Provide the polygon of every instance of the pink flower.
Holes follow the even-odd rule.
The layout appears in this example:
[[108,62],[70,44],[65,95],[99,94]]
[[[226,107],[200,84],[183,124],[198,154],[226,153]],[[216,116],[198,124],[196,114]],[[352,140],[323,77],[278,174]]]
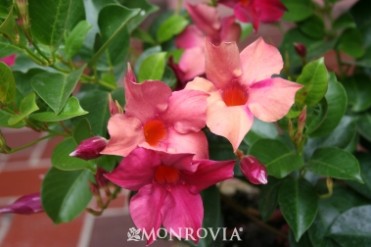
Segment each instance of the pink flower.
[[[163,225],[168,231],[179,232],[181,237],[184,238],[186,233],[186,228],[191,228],[194,230],[192,235],[194,242],[198,241],[196,231],[202,226],[203,216],[203,205],[200,191],[220,181],[233,177],[234,161],[193,160],[193,154],[170,154],[141,148],[137,148],[126,157],[114,171],[105,176],[112,182],[124,188],[138,192],[131,200],[129,206],[130,213],[134,223],[138,228],[143,229],[148,233],[154,230],[155,232]],[[154,235],[148,240],[147,244],[151,243],[155,240]]]
[[231,143],[235,151],[236,150],[246,134],[250,129],[253,123],[254,116],[263,121],[268,122],[274,122],[286,115],[294,102],[296,92],[302,87],[300,85],[272,75],[279,74],[283,66],[282,58],[278,50],[274,47],[265,43],[263,39],[259,39],[247,47],[239,54],[238,48],[235,42],[224,42],[217,46],[209,42],[206,42],[206,73],[208,80],[201,78],[197,78],[187,84],[186,89],[194,89],[209,92],[207,116],[207,125],[213,133],[226,137]]
[[41,198],[40,193],[32,193],[34,194],[25,195],[17,199],[16,201],[9,205],[4,207],[0,207],[0,214],[5,213],[27,214],[30,214],[42,212],[43,210],[41,202]]
[[287,8],[282,4],[280,0],[221,0],[220,3],[233,8],[236,18],[243,22],[251,22],[255,30],[258,30],[259,24],[260,22],[265,23],[270,23],[275,22],[280,20]]
[[190,153],[195,154],[199,158],[208,158],[208,146],[206,136],[201,130],[205,125],[208,93],[192,90],[182,90],[172,92],[170,88],[163,82],[159,81],[146,81],[142,83],[137,83],[134,75],[129,65],[124,81],[126,105],[124,114],[115,114],[109,119],[108,128],[110,139],[108,145],[101,153],[126,156],[134,149],[138,146],[173,153]]
[[240,164],[241,171],[248,180],[250,182],[253,184],[265,184],[268,182],[267,178],[268,176],[266,167],[262,164],[254,156],[248,155],[250,156],[245,156],[241,159]]
[[184,73],[178,73],[178,76],[183,83],[192,79],[196,76],[205,73],[204,46],[204,39],[206,37],[216,43],[223,41],[234,41],[238,40],[241,32],[240,26],[235,21],[234,16],[220,17],[217,9],[204,4],[196,4],[198,5],[187,4],[187,9],[195,25],[190,25],[180,34],[176,40],[176,45],[178,48],[185,49],[179,62],[179,69]]
[[93,159],[97,158],[101,156],[100,152],[106,147],[108,141],[104,138],[100,136],[96,136],[89,138],[82,141],[77,147],[70,155],[71,157],[75,157],[87,160]]
[[16,56],[17,55],[13,54],[2,58],[0,58],[0,62],[3,62],[9,66],[13,66],[15,62]]

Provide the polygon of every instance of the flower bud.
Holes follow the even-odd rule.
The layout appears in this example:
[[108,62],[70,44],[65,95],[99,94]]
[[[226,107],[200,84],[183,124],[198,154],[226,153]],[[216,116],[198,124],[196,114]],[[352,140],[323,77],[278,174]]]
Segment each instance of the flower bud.
[[43,210],[41,202],[41,198],[40,193],[32,193],[34,194],[25,195],[19,198],[13,203],[9,205],[4,207],[0,207],[0,214],[5,213],[27,214],[30,214],[42,212]]
[[3,62],[9,66],[13,66],[15,62],[16,55],[14,54],[8,56],[1,58],[0,57],[0,62]]
[[241,170],[245,177],[253,184],[265,184],[268,182],[267,179],[267,171],[265,166],[259,162],[259,160],[253,156],[249,155],[250,156],[244,156],[241,160],[240,162]]
[[296,52],[299,56],[303,58],[306,57],[307,53],[307,50],[305,45],[301,43],[294,43],[294,47]]
[[104,138],[99,136],[94,136],[83,141],[79,144],[75,150],[71,153],[70,154],[71,157],[77,157],[83,159],[88,160],[100,157],[101,156],[100,152],[106,147],[108,141]]

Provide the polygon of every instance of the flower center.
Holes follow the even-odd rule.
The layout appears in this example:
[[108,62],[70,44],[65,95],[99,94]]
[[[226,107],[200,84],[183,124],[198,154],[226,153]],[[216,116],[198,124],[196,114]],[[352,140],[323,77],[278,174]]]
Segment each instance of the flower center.
[[223,90],[222,96],[223,100],[227,106],[234,106],[243,105],[247,102],[248,96],[246,90],[244,90],[244,88],[239,85],[234,85],[232,86],[227,88]]
[[163,122],[159,120],[155,119],[153,119],[146,122],[143,127],[144,135],[146,141],[149,145],[154,146],[158,145],[159,142],[166,136],[167,132],[166,128]]
[[160,184],[175,184],[179,181],[180,177],[180,173],[178,169],[169,166],[163,165],[161,165],[157,167],[155,171],[155,181],[159,183]]

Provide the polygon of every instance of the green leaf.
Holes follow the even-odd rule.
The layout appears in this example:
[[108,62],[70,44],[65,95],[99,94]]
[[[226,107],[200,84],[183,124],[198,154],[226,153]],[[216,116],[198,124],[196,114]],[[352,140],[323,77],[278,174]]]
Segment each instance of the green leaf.
[[68,59],[71,59],[80,50],[89,31],[92,27],[86,20],[82,20],[84,21],[79,22],[77,26],[74,27],[74,28],[68,36],[65,42],[65,53]]
[[70,98],[69,98],[65,106],[59,114],[57,114],[53,112],[45,112],[35,113],[31,115],[31,118],[38,121],[45,122],[57,122],[62,121],[76,117],[88,114],[88,112],[83,109],[80,105],[79,101],[76,97],[72,97]]
[[183,31],[183,30],[188,24],[188,20],[184,17],[180,15],[176,14],[174,14],[163,22],[162,22],[157,30],[156,36],[158,41],[161,43],[170,39],[174,36],[178,34]]
[[58,169],[68,171],[79,170],[87,168],[91,170],[94,169],[94,164],[90,161],[86,161],[78,158],[72,157],[69,156],[70,153],[74,151],[78,144],[75,140],[71,138],[68,138],[63,141],[57,145],[53,151],[51,159],[53,167],[57,168]]
[[89,181],[92,175],[89,170],[73,171],[61,171],[55,168],[51,168],[46,175],[43,181],[41,191],[43,208],[47,214],[55,223],[59,223],[71,221],[83,212],[91,199],[92,195],[90,190]]
[[0,127],[5,127],[16,128],[20,128],[24,126],[24,122],[19,122],[18,124],[14,125],[10,125],[9,123],[9,119],[13,116],[12,114],[7,112],[3,110],[0,110]]
[[328,73],[323,58],[316,60],[311,62],[305,65],[302,72],[298,78],[297,82],[305,86],[296,94],[296,101],[302,104],[306,104],[310,106],[313,106],[319,102],[323,98],[326,93],[328,86]]
[[15,100],[16,90],[16,85],[14,77],[12,72],[10,68],[5,64],[1,62],[0,63],[0,103],[5,104],[10,103]]
[[282,3],[286,6],[287,10],[284,15],[282,19],[289,21],[300,21],[305,19],[312,15],[314,11],[314,7],[312,2],[309,0],[299,0],[301,1],[293,0],[282,0]]
[[0,33],[6,36],[6,37],[14,42],[16,42],[17,32],[17,28],[15,20],[15,16],[13,14],[14,9],[11,7],[4,21],[1,23],[0,28]]
[[362,179],[360,173],[360,169],[358,161],[353,155],[341,149],[333,147],[329,147],[316,150],[311,158],[308,163],[308,169],[319,175],[324,176],[347,180],[356,180],[362,183]]
[[243,140],[246,144],[251,145],[253,144],[260,139],[274,139],[278,136],[278,132],[277,128],[275,124],[271,123],[264,122],[254,118],[254,122],[252,127]]
[[371,126],[371,113],[366,113],[362,115],[357,122],[358,132],[365,138],[369,141],[371,142],[371,134],[370,130]]
[[95,64],[104,52],[108,49],[111,58],[114,63],[121,62],[126,55],[129,45],[129,35],[128,31],[127,26],[128,21],[137,15],[140,11],[137,9],[132,10],[118,5],[108,5],[103,8],[100,12],[98,18],[98,24],[100,31],[101,36],[99,42],[98,48],[91,60],[91,64]]
[[331,227],[329,236],[332,238],[342,246],[344,247],[353,246],[371,246],[371,234],[370,236],[371,228],[371,205],[366,205],[352,208],[348,210],[336,218],[334,222]]
[[140,9],[140,13],[131,20],[128,24],[129,31],[133,31],[135,29],[151,14],[157,11],[159,8],[158,6],[151,4],[146,0],[134,0],[136,1],[128,0],[120,0],[120,3],[126,7],[132,9]]
[[357,182],[349,181],[347,182],[353,189],[367,198],[371,199],[371,165],[370,167],[371,161],[371,157],[368,153],[364,153],[362,154],[356,155],[360,165],[362,181],[363,179],[364,183],[365,184],[361,184]]
[[162,52],[154,54],[153,54],[147,57],[142,63],[139,69],[138,80],[141,82],[147,80],[161,80],[164,74],[166,62],[166,58],[167,54],[166,52]]
[[349,28],[356,28],[356,24],[353,17],[349,12],[346,12],[343,14],[333,22],[333,28],[336,29],[343,30]]
[[362,75],[355,75],[353,76],[343,83],[343,85],[346,90],[347,95],[349,100],[349,105],[351,105],[351,110],[355,112],[361,112],[366,110],[371,107],[371,97],[369,97],[371,94],[371,84],[369,79],[368,76],[364,75],[360,74]]
[[139,72],[140,67],[141,67],[143,62],[151,55],[162,52],[161,51],[161,47],[159,46],[154,46],[150,48],[145,50],[140,55],[136,61],[134,69],[135,73],[138,74]]
[[261,214],[263,220],[266,221],[269,219],[278,205],[278,194],[280,186],[282,182],[281,180],[273,179],[269,178],[269,183],[266,185],[262,186],[262,188],[259,199],[259,210]]
[[66,30],[69,30],[77,24],[80,20],[84,18],[84,9],[82,0],[45,0],[41,1],[37,0],[29,0],[29,12],[31,23],[31,30],[34,37],[44,44],[54,46],[56,47],[61,41],[63,38]]
[[82,74],[84,67],[69,74],[52,73],[46,72],[38,74],[32,78],[31,85],[35,91],[56,114],[60,113],[65,106],[68,99],[75,88]]
[[91,127],[89,121],[85,118],[83,119],[74,126],[76,126],[74,130],[72,135],[76,143],[78,144],[84,140],[92,136],[93,135],[91,129]]
[[17,124],[26,118],[32,113],[38,110],[39,108],[36,103],[36,95],[33,93],[31,93],[24,97],[20,103],[19,112],[17,115],[13,115],[13,116],[9,118],[8,123],[10,125],[15,125]]
[[312,16],[307,19],[306,19],[299,24],[299,29],[306,35],[314,39],[323,39],[323,38],[325,34],[325,27],[322,19],[317,16]]
[[281,142],[277,140],[265,139],[260,139],[251,146],[249,153],[250,154],[258,158],[267,168],[268,174],[278,178],[282,178],[286,176],[292,172],[300,168],[304,163],[301,157],[293,150],[291,150],[287,147]]
[[365,53],[365,49],[361,32],[358,29],[354,28],[350,28],[352,29],[348,29],[341,35],[338,46],[338,49],[355,58],[359,58],[363,56]]
[[325,98],[327,105],[327,110],[325,115],[317,125],[316,127],[308,130],[309,135],[314,136],[322,136],[332,131],[338,125],[345,113],[347,108],[347,97],[346,92],[342,85],[338,82],[335,75],[332,72],[330,75],[328,89],[326,93]]
[[301,179],[297,180],[298,179],[287,178],[283,183],[280,188],[278,197],[278,201],[283,215],[293,232],[297,242],[305,232],[312,224],[317,214],[318,208],[318,198],[316,193],[313,187],[305,180]]

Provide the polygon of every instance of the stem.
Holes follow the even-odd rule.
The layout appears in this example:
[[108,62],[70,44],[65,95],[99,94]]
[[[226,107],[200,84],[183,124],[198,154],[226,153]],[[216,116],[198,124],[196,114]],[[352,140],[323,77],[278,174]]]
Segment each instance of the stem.
[[38,143],[39,142],[52,137],[56,135],[53,134],[50,134],[35,140],[29,143],[22,145],[18,147],[12,148],[8,151],[8,154],[11,154],[21,150],[25,149],[34,145]]
[[95,210],[91,208],[88,208],[86,209],[87,211],[88,212],[95,216],[100,216],[109,205],[113,199],[114,200],[117,196],[118,194],[121,190],[121,188],[117,186],[115,186],[115,188],[113,192],[111,193],[106,202],[102,205],[97,205],[100,206],[99,210]]
[[260,227],[272,233],[285,239],[287,239],[287,236],[275,228],[267,224],[256,216],[256,212],[254,210],[254,212],[239,205],[236,201],[229,197],[222,195],[221,198],[223,202],[233,209],[242,214],[248,218]]

